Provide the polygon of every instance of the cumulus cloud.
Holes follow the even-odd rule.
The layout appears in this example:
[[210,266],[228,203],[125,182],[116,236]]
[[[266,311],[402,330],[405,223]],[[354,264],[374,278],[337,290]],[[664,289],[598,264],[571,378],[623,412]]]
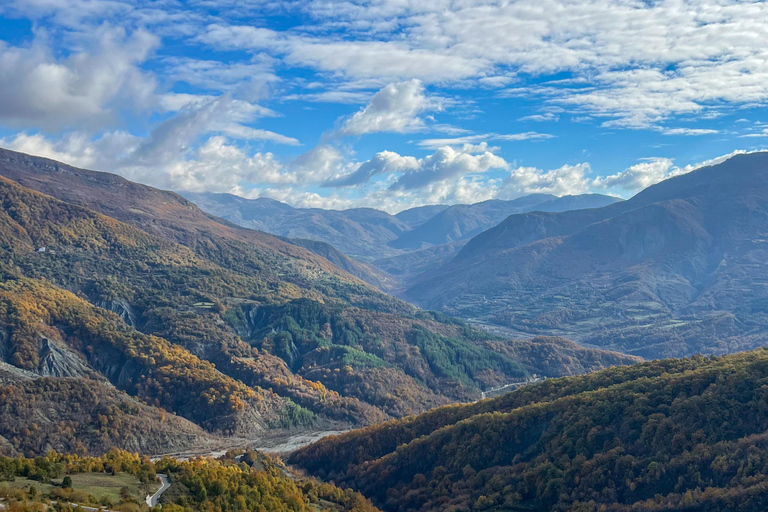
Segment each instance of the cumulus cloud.
[[[167,189],[240,193],[248,183],[271,183],[278,184],[293,183],[298,179],[295,172],[290,172],[270,153],[255,152],[249,155],[244,148],[232,143],[231,138],[220,135],[234,129],[239,140],[253,138],[254,134],[240,132],[249,128],[238,125],[255,113],[247,109],[249,104],[226,97],[190,103],[181,109],[179,113],[162,122],[147,137],[139,137],[120,131],[106,133],[95,139],[83,132],[73,132],[61,138],[53,139],[37,134],[22,133],[0,140],[0,144],[11,149],[56,159],[74,165],[119,173],[129,179]],[[255,138],[264,138],[264,134],[256,133]]]
[[676,167],[671,159],[667,158],[654,158],[647,161],[636,164],[620,172],[615,174],[597,178],[593,182],[593,186],[597,189],[609,191],[617,191],[624,195],[632,195],[642,189],[671,177],[684,173],[685,171]]
[[387,174],[398,173],[410,170],[416,170],[419,166],[419,162],[415,157],[403,156],[391,151],[384,151],[375,155],[371,160],[364,162],[358,166],[356,170],[348,174],[331,179],[325,182],[324,186],[329,187],[346,187],[360,185],[368,183],[373,177],[382,174]]
[[158,38],[144,30],[137,30],[130,34],[121,28],[103,27],[90,37],[93,50],[81,50],[64,57],[58,57],[44,32],[39,32],[29,47],[12,46],[0,40],[0,121],[13,126],[58,129],[68,127],[100,127],[108,123],[122,109],[144,109],[153,105],[156,85],[154,78],[138,67],[159,44]]
[[[369,79],[389,80],[417,77],[427,83],[468,82],[497,87],[525,74],[538,76],[569,72],[573,77],[526,88],[524,95],[540,95],[575,112],[604,117],[607,126],[646,128],[677,114],[703,114],[714,105],[768,101],[768,63],[764,42],[768,35],[768,13],[761,2],[685,0],[637,3],[620,0],[561,0],[501,2],[440,0],[426,3],[395,0],[362,3],[309,0],[301,7],[312,15],[315,22],[311,30],[284,32],[219,22],[209,25],[202,39],[220,48],[273,52],[292,65],[312,68],[350,80]],[[343,41],[334,36],[339,28],[346,32]]]
[[468,174],[483,173],[491,169],[505,169],[509,165],[504,159],[487,150],[475,155],[475,148],[470,147],[462,149],[447,146],[438,149],[435,153],[420,160],[417,168],[406,171],[390,188],[394,190],[408,190],[417,189],[436,182],[441,182],[459,178]]
[[[359,186],[369,183],[375,176],[386,175],[391,177],[392,181],[388,188],[389,192],[425,190],[437,183],[447,184],[462,179],[467,175],[484,173],[494,169],[507,169],[508,163],[502,158],[494,154],[486,143],[475,145],[467,144],[459,148],[448,146],[440,147],[432,154],[420,159],[410,156],[403,156],[391,151],[380,152],[371,159],[358,165],[354,170],[345,174],[335,176],[326,182],[324,186],[335,187]],[[425,194],[432,194],[428,189]]]
[[424,125],[424,121],[418,116],[427,110],[439,108],[435,101],[427,97],[423,83],[419,80],[415,79],[409,81],[389,84],[376,93],[371,99],[368,105],[345,120],[337,132],[338,135],[361,135],[382,132],[395,132],[402,133],[420,130]]
[[557,169],[546,171],[533,167],[518,167],[511,170],[509,175],[504,181],[499,192],[499,199],[510,199],[533,193],[545,193],[559,196],[581,194],[589,191],[589,181],[586,175],[592,170],[587,162],[574,165],[565,165]]
[[[314,70],[333,83],[367,81],[381,85],[416,78],[427,84],[453,83],[496,87],[525,80],[525,76],[571,75],[565,80],[544,81],[517,89],[527,96],[543,96],[549,105],[558,104],[576,113],[602,117],[607,126],[639,128],[652,126],[678,114],[705,115],[711,108],[725,104],[763,103],[768,100],[768,53],[763,42],[768,38],[768,13],[761,2],[694,0],[643,2],[616,0],[525,0],[506,2],[436,0],[432,2],[381,0],[372,3],[305,0],[281,6],[303,12],[313,23],[283,31],[243,22],[274,3],[258,2],[258,8],[229,3],[214,16],[208,11],[209,2],[190,4],[163,2],[137,6],[131,1],[39,0],[11,0],[4,7],[14,14],[53,21],[70,30],[104,19],[136,27],[151,26],[154,34],[169,34],[220,50],[245,50],[251,54],[247,62],[217,63],[206,61],[168,62],[180,75],[198,81],[198,75],[231,87],[240,79],[243,87],[258,95],[268,77],[249,84],[248,69],[259,74],[258,63],[278,59],[287,66]],[[527,120],[548,120],[550,114],[537,114]],[[349,100],[349,95],[336,95],[336,99]]]

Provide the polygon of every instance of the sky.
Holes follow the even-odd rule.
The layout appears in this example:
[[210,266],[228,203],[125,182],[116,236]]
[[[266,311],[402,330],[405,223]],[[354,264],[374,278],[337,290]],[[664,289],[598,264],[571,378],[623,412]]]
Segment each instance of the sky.
[[296,206],[331,208],[373,207],[393,212],[425,204],[471,203],[491,199],[510,199],[531,193],[571,194],[600,193],[629,197],[651,184],[741,152],[765,149],[768,145],[768,5],[764,2],[725,0],[368,0],[151,0],[0,0],[0,147],[53,158],[76,166],[111,172],[163,189],[233,193],[247,198],[270,197]]

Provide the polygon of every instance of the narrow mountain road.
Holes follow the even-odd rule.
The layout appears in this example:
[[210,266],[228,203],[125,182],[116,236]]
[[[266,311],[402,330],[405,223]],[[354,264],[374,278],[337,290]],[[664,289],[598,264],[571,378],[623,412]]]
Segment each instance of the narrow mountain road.
[[490,389],[481,393],[481,399],[490,398],[498,396],[507,392],[510,392],[519,388],[538,382],[545,380],[547,378],[540,377],[536,377],[538,378],[528,379],[524,381],[510,383],[505,385]]
[[168,478],[165,474],[156,474],[161,483],[160,489],[155,493],[146,497],[146,504],[151,507],[155,507],[157,505],[158,501],[161,496],[170,486]]

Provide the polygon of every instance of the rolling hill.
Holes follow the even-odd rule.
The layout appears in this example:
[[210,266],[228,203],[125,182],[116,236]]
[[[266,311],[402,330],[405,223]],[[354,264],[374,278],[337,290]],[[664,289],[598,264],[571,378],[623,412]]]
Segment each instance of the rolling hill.
[[289,460],[314,474],[362,492],[384,511],[492,511],[559,510],[572,512],[609,511],[733,510],[758,512],[768,506],[768,416],[765,405],[768,382],[768,351],[762,350],[720,357],[657,361],[597,372],[584,376],[550,380],[495,398],[473,404],[445,407],[414,417],[387,423],[325,439],[294,454]]
[[115,449],[98,457],[52,451],[43,456],[33,458],[17,457],[0,457],[0,497],[6,510],[45,510],[55,503],[57,508],[72,510],[147,510],[142,498],[155,488],[155,479],[160,476],[171,485],[163,491],[158,504],[162,509],[189,512],[204,510],[211,512],[225,512],[235,510],[253,510],[275,512],[379,512],[372,504],[357,493],[311,479],[295,479],[281,462],[252,451],[231,451],[216,460],[210,458],[181,461],[165,457],[154,462],[145,456]]
[[588,344],[648,357],[683,356],[698,353],[727,353],[764,345],[768,326],[766,257],[768,225],[768,152],[735,156],[720,165],[703,168],[652,186],[629,200],[598,209],[551,213],[538,212],[512,216],[497,226],[473,238],[454,259],[441,268],[424,274],[404,295],[418,304],[466,317],[477,317],[527,333],[561,335]]

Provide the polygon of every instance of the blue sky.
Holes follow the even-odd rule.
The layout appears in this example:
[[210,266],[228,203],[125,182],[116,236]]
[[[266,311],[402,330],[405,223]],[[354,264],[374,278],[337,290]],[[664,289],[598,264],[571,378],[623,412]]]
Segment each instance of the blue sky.
[[650,184],[737,152],[764,149],[768,141],[768,9],[763,2],[735,1],[524,0],[514,1],[458,0],[293,0],[282,1],[0,0],[0,146],[54,158],[76,165],[112,172],[165,189],[228,192],[250,197],[268,196],[299,206],[335,208],[370,206],[395,211],[423,204],[469,202],[541,192],[559,195],[596,192],[628,197]]

